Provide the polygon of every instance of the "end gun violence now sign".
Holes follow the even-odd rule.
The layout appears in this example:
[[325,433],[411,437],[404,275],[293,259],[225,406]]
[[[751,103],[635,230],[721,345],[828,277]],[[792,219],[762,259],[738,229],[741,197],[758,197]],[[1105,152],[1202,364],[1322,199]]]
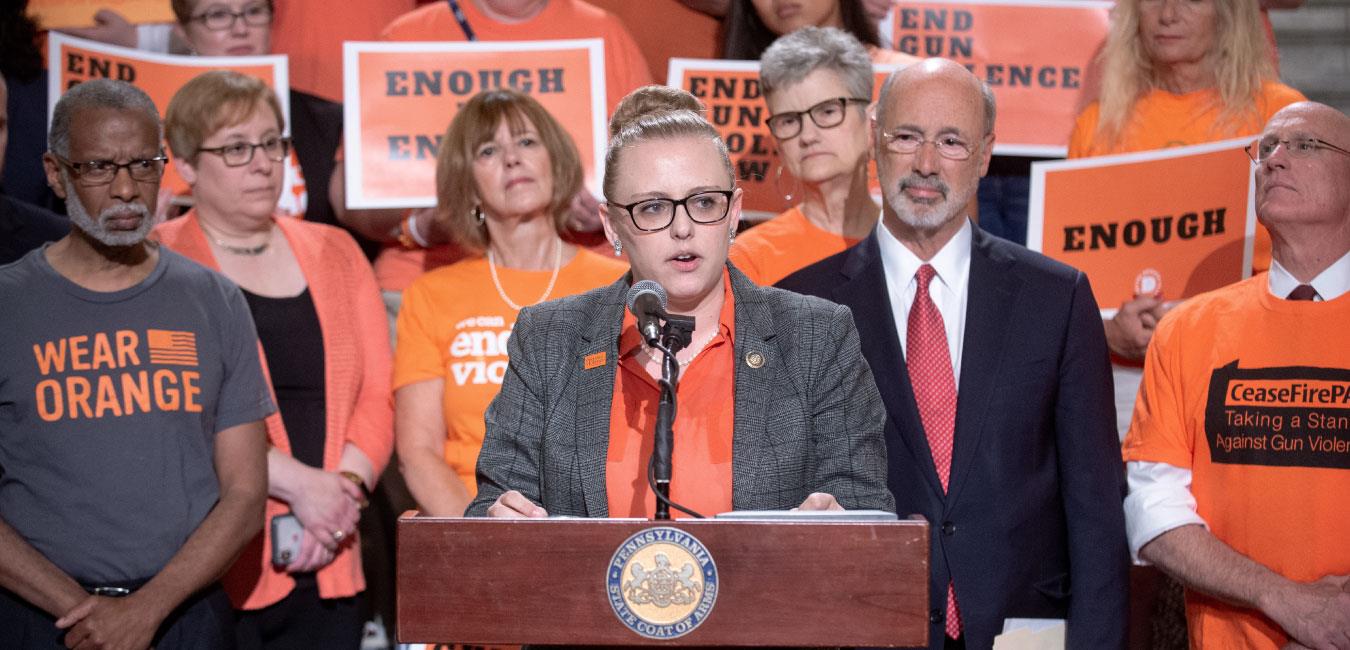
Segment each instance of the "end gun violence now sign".
[[[705,117],[719,132],[727,146],[738,181],[744,193],[743,207],[754,220],[769,218],[787,209],[802,199],[801,184],[786,169],[779,173],[781,164],[775,141],[766,124],[770,114],[761,90],[758,61],[743,61],[672,58],[669,65],[667,85],[684,89],[699,99],[706,107]],[[873,102],[886,78],[900,66],[875,64]],[[880,196],[874,164],[868,164],[869,185],[874,195]]]
[[605,84],[603,43],[601,39],[518,42],[348,42],[344,44],[344,140],[348,209],[430,207],[436,204],[435,170],[437,153],[447,127],[460,107],[479,91],[510,87],[536,98],[571,136],[579,150],[587,186],[598,195],[606,138]]
[[[105,78],[124,81],[140,88],[153,100],[162,118],[175,92],[192,79],[209,70],[226,69],[259,79],[273,89],[287,119],[286,134],[290,132],[289,111],[288,58],[284,55],[275,55],[244,57],[208,57],[167,55],[108,45],[53,32],[48,35],[48,124],[57,102],[65,91],[86,80]],[[166,169],[162,186],[179,195],[187,194],[187,185],[169,164]],[[292,192],[294,179],[288,178],[283,192]]]
[[1027,247],[1086,272],[1104,317],[1112,317],[1119,305],[1137,295],[1160,295],[1166,300],[1182,300],[1240,280],[1250,274],[1257,235],[1252,164],[1242,148],[1251,142],[1250,137],[1187,147],[1063,161],[1033,163]]
[[882,40],[896,50],[922,58],[943,57],[964,65],[993,89],[997,105],[995,154],[1005,155],[1064,157],[1090,64],[1107,35],[1112,2],[1097,0],[898,0],[880,26]]

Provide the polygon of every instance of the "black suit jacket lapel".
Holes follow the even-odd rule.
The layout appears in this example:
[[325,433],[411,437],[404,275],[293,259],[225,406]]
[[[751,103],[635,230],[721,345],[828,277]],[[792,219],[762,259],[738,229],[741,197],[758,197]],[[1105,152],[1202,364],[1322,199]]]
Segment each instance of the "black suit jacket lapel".
[[844,279],[832,293],[832,300],[851,307],[863,346],[863,353],[872,371],[886,407],[890,424],[887,428],[887,445],[903,444],[920,466],[935,494],[941,496],[943,491],[933,463],[931,451],[920,417],[897,332],[876,234],[875,231],[855,247],[841,269]]
[[1006,320],[1014,311],[1015,300],[1021,281],[1009,267],[1011,261],[998,255],[991,247],[992,237],[973,225],[971,257],[967,291],[967,305],[954,440],[953,460],[948,507],[959,497],[985,432],[988,407],[1008,347]]

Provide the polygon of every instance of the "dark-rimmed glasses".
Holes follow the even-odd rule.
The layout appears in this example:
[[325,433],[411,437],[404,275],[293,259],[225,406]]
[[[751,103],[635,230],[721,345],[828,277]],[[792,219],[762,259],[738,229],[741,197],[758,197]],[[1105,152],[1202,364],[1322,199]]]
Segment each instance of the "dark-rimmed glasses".
[[608,205],[626,210],[637,229],[647,232],[657,232],[668,228],[673,222],[677,206],[684,206],[687,214],[693,222],[701,224],[713,224],[719,222],[727,216],[734,190],[708,190],[692,194],[682,199],[657,198],[647,199],[624,205],[608,202]]
[[911,155],[919,151],[922,146],[930,143],[934,144],[940,156],[951,160],[962,161],[970,158],[974,151],[974,147],[958,136],[953,134],[942,134],[931,140],[927,139],[920,133],[906,129],[898,129],[890,133],[882,135],[882,139],[887,150],[894,154]]
[[119,163],[108,160],[96,160],[81,162],[73,162],[58,154],[51,152],[56,160],[71,170],[82,184],[88,186],[104,185],[113,182],[120,170],[126,168],[131,179],[141,182],[157,182],[162,176],[168,157],[162,154],[152,158],[130,160],[126,163]]
[[208,30],[217,31],[232,29],[238,20],[242,20],[246,25],[258,27],[270,25],[273,20],[273,9],[270,3],[265,2],[250,5],[243,8],[242,12],[235,12],[226,7],[220,6],[213,7],[199,14],[192,16],[190,20],[202,23]]
[[266,158],[274,162],[283,162],[289,153],[290,137],[272,137],[258,143],[239,142],[211,148],[199,148],[198,152],[206,152],[221,156],[226,166],[235,167],[247,165],[251,162],[257,149],[262,149]]
[[824,129],[836,127],[845,120],[847,104],[852,103],[870,104],[870,99],[839,97],[820,102],[803,111],[793,111],[780,113],[770,116],[766,122],[771,134],[779,140],[787,140],[800,134],[803,124],[802,116],[807,114],[818,128]]
[[1310,137],[1300,137],[1283,139],[1270,137],[1257,140],[1243,148],[1252,161],[1259,164],[1264,162],[1272,156],[1280,145],[1284,145],[1287,154],[1293,157],[1300,158],[1310,157],[1314,152],[1320,149],[1326,149],[1350,156],[1350,151],[1324,141]]

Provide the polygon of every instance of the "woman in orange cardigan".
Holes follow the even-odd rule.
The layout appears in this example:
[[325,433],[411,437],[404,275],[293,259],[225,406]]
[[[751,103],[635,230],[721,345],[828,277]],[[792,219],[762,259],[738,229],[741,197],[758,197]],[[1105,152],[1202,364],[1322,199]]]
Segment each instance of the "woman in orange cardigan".
[[[262,82],[233,72],[212,71],[191,80],[173,97],[166,114],[166,134],[179,172],[192,188],[195,210],[156,229],[163,244],[225,275],[242,287],[253,315],[280,411],[267,420],[270,444],[268,524],[259,539],[245,550],[223,582],[240,614],[239,639],[242,648],[281,647],[358,648],[363,630],[358,597],[365,587],[356,532],[359,509],[389,458],[392,446],[391,363],[387,324],[374,276],[351,236],[334,227],[273,216],[289,144],[277,98]],[[299,552],[286,559],[272,553],[271,521],[290,512],[304,528]]]

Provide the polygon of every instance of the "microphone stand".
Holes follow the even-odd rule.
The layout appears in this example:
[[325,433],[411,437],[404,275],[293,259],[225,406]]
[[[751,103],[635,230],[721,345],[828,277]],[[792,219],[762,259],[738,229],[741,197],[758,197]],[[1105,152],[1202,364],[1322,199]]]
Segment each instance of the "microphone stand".
[[694,317],[666,314],[662,328],[660,349],[663,353],[661,391],[655,425],[653,454],[651,461],[656,499],[655,520],[670,520],[670,485],[672,473],[673,427],[677,408],[676,396],[680,367],[675,354],[690,344],[695,323]]

